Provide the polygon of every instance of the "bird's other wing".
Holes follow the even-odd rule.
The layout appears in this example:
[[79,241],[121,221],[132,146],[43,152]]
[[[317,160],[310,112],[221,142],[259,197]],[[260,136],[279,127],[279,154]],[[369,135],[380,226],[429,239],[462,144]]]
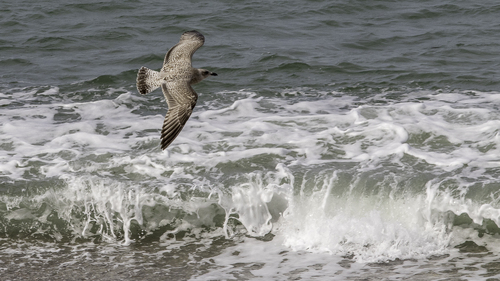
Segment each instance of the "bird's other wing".
[[169,64],[181,64],[191,66],[191,60],[193,55],[196,50],[203,46],[205,39],[203,35],[194,29],[193,31],[184,32],[181,36],[180,41],[168,51],[165,57],[164,62],[163,69]]

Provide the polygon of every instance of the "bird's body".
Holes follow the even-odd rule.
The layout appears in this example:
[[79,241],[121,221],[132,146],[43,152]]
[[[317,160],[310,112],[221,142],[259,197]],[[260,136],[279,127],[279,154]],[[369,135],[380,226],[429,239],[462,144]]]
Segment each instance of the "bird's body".
[[139,71],[137,77],[137,88],[140,94],[146,94],[153,91],[159,87],[161,87],[166,99],[168,106],[168,111],[164,120],[161,136],[161,148],[164,149],[170,145],[180,132],[189,118],[196,103],[198,96],[191,86],[201,81],[209,76],[215,76],[218,74],[202,69],[193,68],[191,63],[194,52],[204,44],[204,35],[194,30],[183,33],[178,44],[172,47],[167,53],[164,60],[163,66],[159,72],[143,67]]

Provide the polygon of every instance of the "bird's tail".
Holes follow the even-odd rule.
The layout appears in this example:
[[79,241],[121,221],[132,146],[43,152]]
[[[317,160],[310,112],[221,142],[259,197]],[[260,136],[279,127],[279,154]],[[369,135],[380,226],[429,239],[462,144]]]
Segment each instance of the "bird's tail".
[[137,77],[137,88],[140,94],[146,94],[151,92],[161,86],[161,78],[159,74],[159,72],[152,70],[146,67],[141,67],[138,72]]

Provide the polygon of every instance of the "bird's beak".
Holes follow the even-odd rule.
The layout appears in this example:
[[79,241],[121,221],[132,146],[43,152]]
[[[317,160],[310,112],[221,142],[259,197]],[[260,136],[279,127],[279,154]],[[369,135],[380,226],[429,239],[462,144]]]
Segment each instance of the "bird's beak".
[[214,76],[218,76],[217,73],[213,73],[213,72],[209,75]]

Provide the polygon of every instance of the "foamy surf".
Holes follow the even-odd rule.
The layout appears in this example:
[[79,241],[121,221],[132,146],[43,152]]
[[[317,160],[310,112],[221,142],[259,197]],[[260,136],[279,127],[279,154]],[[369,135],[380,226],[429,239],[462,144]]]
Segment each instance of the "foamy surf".
[[[2,104],[9,105],[0,117],[3,147],[0,166],[2,178],[9,186],[1,196],[3,236],[15,238],[33,237],[46,240],[74,242],[85,241],[131,244],[143,241],[158,241],[166,244],[188,237],[221,237],[237,240],[244,235],[272,241],[273,247],[299,253],[303,251],[348,258],[361,263],[424,258],[449,254],[464,241],[471,240],[487,247],[483,235],[494,234],[500,222],[496,181],[498,177],[498,115],[495,103],[500,97],[500,93],[423,91],[372,95],[363,100],[337,92],[324,92],[307,89],[281,92],[265,98],[249,91],[215,93],[212,100],[201,103],[181,134],[165,153],[158,148],[158,124],[163,118],[164,108],[156,107],[144,112],[145,99],[122,89],[109,89],[109,99],[75,101],[62,98],[53,102],[37,102],[45,96],[61,97],[65,95],[54,87],[35,90],[17,90],[0,95]],[[23,100],[23,104],[14,106],[15,100]]]

